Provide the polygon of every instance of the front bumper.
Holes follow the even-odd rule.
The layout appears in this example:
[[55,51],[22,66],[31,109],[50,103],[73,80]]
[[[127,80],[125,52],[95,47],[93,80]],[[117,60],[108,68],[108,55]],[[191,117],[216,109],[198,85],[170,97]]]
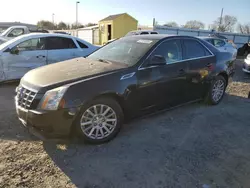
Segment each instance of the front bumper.
[[76,108],[68,109],[62,109],[55,111],[49,111],[33,110],[29,110],[19,107],[16,102],[16,111],[19,119],[22,123],[29,131],[30,132],[36,136],[42,138],[58,138],[62,137],[69,136],[71,129],[77,110]]

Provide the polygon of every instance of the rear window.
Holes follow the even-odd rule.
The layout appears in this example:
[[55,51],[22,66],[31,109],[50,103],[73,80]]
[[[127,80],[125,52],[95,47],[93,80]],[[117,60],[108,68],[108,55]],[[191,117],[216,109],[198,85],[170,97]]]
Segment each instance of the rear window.
[[81,49],[82,48],[88,48],[88,46],[81,42],[77,40],[77,42]]
[[150,34],[148,32],[141,32],[140,35]]

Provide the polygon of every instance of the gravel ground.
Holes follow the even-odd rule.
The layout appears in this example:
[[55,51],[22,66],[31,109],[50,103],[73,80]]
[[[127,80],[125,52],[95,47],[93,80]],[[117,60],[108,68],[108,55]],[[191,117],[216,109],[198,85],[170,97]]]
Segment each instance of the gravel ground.
[[250,90],[250,75],[245,75],[241,72],[240,67],[242,62],[238,61],[238,68],[234,80],[227,89],[227,94],[219,106],[208,106],[201,103],[193,104],[145,118],[138,119],[124,126],[117,138],[109,143],[97,146],[75,143],[58,143],[51,141],[43,142],[28,134],[16,117],[13,100],[15,87],[13,85],[0,87],[0,106],[0,187],[75,187],[94,188],[133,187],[137,188],[144,187],[189,187],[213,188],[222,187],[249,187],[250,165],[250,117],[249,113],[250,107],[250,101],[247,97]]

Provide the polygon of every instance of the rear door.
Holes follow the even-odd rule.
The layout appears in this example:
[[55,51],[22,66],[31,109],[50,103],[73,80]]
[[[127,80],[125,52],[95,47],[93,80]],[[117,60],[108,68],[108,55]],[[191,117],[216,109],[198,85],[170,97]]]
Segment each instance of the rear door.
[[206,81],[210,79],[210,76],[215,66],[216,60],[215,56],[205,47],[202,43],[195,39],[183,39],[183,58],[186,63],[187,63],[188,67],[187,76],[188,84],[188,88],[185,96],[189,101],[198,99],[204,96],[208,86]]
[[47,37],[46,40],[46,47],[48,51],[48,56],[47,60],[48,64],[50,64],[54,63],[79,57],[79,49],[76,44],[71,38],[61,37]]
[[13,79],[17,79],[21,78],[24,74],[33,69],[39,67],[46,65],[47,55],[47,50],[45,50],[45,39],[43,38],[32,38],[34,39],[29,39],[20,43],[13,47],[14,48],[18,49],[18,54],[12,54],[10,53],[10,49],[5,51],[2,55],[3,65],[4,69],[5,79],[9,80]]

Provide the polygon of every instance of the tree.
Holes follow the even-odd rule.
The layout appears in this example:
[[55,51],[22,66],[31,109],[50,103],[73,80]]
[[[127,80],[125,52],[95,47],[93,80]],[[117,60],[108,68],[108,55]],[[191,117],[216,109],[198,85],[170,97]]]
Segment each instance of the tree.
[[237,28],[238,32],[242,33],[243,34],[250,34],[250,23],[246,24],[241,24],[239,23]]
[[164,25],[164,26],[171,27],[178,27],[178,24],[176,22],[172,21],[173,22],[169,22],[165,24]]
[[57,27],[59,30],[66,29],[67,29],[67,27],[66,23],[65,23],[61,21],[60,23],[59,21],[59,25],[58,23]]
[[204,29],[205,28],[205,24],[200,21],[194,20],[190,20],[189,22],[188,20],[184,26],[184,28],[195,29]]
[[232,32],[234,29],[234,27],[237,21],[237,18],[234,16],[226,15],[222,17],[222,20],[219,16],[214,22],[212,26],[212,29],[214,29],[221,32]]
[[79,22],[76,27],[76,24],[77,23],[73,23],[72,25],[71,23],[71,29],[83,28],[84,26],[80,23]]
[[56,28],[54,24],[52,22],[44,20],[40,20],[42,21],[38,21],[37,25],[39,29],[40,28],[50,30],[52,30]]
[[84,26],[84,27],[88,27],[98,25],[94,23],[89,23],[85,25]]

